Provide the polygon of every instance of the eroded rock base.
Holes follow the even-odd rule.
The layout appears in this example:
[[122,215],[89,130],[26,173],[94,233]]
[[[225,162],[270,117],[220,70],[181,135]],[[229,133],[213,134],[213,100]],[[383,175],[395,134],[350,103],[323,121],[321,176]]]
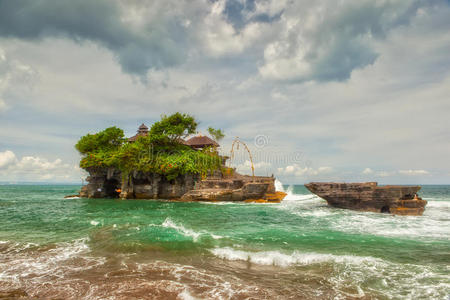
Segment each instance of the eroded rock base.
[[284,198],[285,194],[275,192],[274,177],[248,176],[238,174],[234,172],[232,176],[225,176],[220,172],[215,172],[205,179],[201,179],[200,176],[193,174],[187,174],[179,177],[169,182],[165,177],[158,174],[151,173],[135,172],[129,176],[127,180],[123,180],[121,172],[115,169],[92,169],[88,171],[90,175],[87,179],[89,183],[81,189],[80,196],[90,198],[112,198],[135,199],[170,199],[184,201],[235,201],[258,200],[268,202],[279,202]]
[[313,182],[305,185],[311,192],[326,200],[329,205],[336,207],[357,210],[386,213],[401,215],[422,215],[427,201],[420,198],[417,194],[421,187],[419,186],[378,186],[377,182],[353,183],[314,182]]

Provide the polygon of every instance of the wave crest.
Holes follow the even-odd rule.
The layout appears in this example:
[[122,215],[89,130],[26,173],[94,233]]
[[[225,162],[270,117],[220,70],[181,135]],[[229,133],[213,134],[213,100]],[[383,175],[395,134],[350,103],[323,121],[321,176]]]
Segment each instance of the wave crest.
[[187,237],[191,237],[192,238],[194,242],[196,242],[204,235],[208,235],[212,237],[214,239],[220,239],[224,237],[222,236],[213,234],[204,230],[197,232],[191,229],[189,229],[180,224],[173,222],[168,216],[161,225],[162,227],[174,229],[175,230],[179,233]]
[[246,261],[257,264],[264,265],[271,265],[283,267],[286,267],[294,265],[305,265],[328,262],[352,264],[372,263],[382,263],[383,260],[371,257],[365,257],[346,255],[339,256],[339,255],[315,253],[302,253],[295,251],[293,253],[289,254],[282,253],[278,251],[269,251],[253,252],[238,250],[228,247],[223,248],[216,248],[210,251],[217,257],[228,260],[235,260]]

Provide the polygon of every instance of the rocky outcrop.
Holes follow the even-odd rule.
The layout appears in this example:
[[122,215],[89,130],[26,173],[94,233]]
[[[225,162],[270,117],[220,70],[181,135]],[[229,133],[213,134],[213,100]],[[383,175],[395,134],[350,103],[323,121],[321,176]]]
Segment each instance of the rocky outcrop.
[[335,207],[358,210],[388,213],[402,215],[422,215],[427,201],[423,200],[417,196],[417,192],[420,190],[421,186],[378,186],[376,182],[356,183],[331,183],[313,182],[305,185],[311,192],[326,200],[329,205]]
[[111,198],[118,197],[126,199],[179,199],[183,201],[232,201],[263,200],[269,202],[279,202],[284,198],[285,194],[279,193],[275,193],[274,177],[246,176],[235,173],[231,176],[225,178],[220,172],[214,172],[203,181],[198,175],[192,174],[186,174],[178,177],[172,181],[168,181],[165,177],[158,174],[152,173],[135,172],[127,176],[128,180],[122,180],[122,175],[120,171],[111,168],[109,169],[89,169],[88,184],[81,189],[80,196],[90,198]]
[[193,201],[248,201],[261,200],[261,202],[280,202],[286,194],[275,192],[275,177],[249,176],[244,176],[239,174],[235,174],[230,178],[211,178],[199,181],[195,188],[182,196],[180,200]]
[[81,197],[92,198],[113,198],[118,197],[126,199],[172,199],[179,198],[187,192],[193,189],[199,178],[196,174],[187,174],[179,177],[169,182],[165,177],[158,174],[152,173],[134,172],[129,176],[127,180],[122,180],[122,173],[118,170],[110,168],[111,169],[88,169],[89,175],[87,178],[88,184],[82,187],[80,194]]
[[117,191],[121,186],[122,177],[120,171],[111,168],[107,169],[95,168],[88,169],[89,175],[86,179],[89,183],[81,188],[80,195],[81,197],[92,198],[98,198],[115,197],[119,195]]
[[181,197],[182,200],[195,201],[243,201],[249,199],[264,199],[265,195],[267,192],[270,183],[252,182],[243,183],[241,188],[234,189],[226,188],[207,188],[195,189],[188,192]]

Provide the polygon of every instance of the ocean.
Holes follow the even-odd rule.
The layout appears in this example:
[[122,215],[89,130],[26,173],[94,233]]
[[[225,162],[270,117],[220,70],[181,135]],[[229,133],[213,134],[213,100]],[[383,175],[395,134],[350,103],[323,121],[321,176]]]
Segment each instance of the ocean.
[[301,185],[279,186],[289,194],[281,204],[219,203],[192,203],[151,200],[87,199],[63,199],[65,195],[77,193],[79,186],[45,185],[2,185],[0,189],[0,297],[24,297],[50,299],[443,299],[448,300],[450,293],[450,186],[425,185],[419,193],[428,203],[423,216],[401,216],[346,210],[328,207],[325,201],[311,194]]

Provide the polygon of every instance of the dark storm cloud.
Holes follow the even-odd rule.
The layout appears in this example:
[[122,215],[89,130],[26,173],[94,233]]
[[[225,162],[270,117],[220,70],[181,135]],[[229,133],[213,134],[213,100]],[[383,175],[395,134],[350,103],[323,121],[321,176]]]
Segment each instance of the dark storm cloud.
[[244,15],[246,11],[250,11],[254,10],[254,0],[247,0],[243,2],[235,0],[228,0],[225,5],[224,12],[223,12],[227,20],[232,23],[234,27],[238,28],[242,28],[246,24],[246,20]]
[[[316,33],[316,41],[314,49],[320,50],[331,45],[327,54],[321,60],[317,61],[315,77],[319,80],[326,81],[335,79],[340,80],[348,79],[353,69],[360,68],[373,63],[378,56],[371,42],[374,40],[385,38],[386,34],[395,27],[407,24],[416,13],[423,1],[416,1],[403,8],[399,8],[399,6],[392,3],[388,3],[380,6],[373,2],[350,5],[339,15],[335,18],[332,16]],[[317,53],[312,52],[310,55],[314,57]]]
[[[408,26],[411,19],[415,17],[420,9],[443,4],[442,0],[425,1],[421,0],[410,0],[406,1],[347,1],[339,2],[317,1],[313,3],[301,2],[296,2],[293,7],[284,10],[283,18],[297,25],[286,28],[285,34],[277,42],[275,50],[266,60],[267,68],[262,68],[263,74],[267,77],[295,82],[310,81],[343,81],[349,78],[353,70],[361,68],[374,63],[378,56],[375,44],[383,41],[392,30],[402,26]],[[296,63],[304,68],[298,67],[298,72],[292,71],[292,67]],[[280,63],[286,60],[292,62],[283,67]],[[321,5],[327,9],[320,9]],[[312,20],[309,24],[307,20]]]
[[243,1],[235,0],[226,0],[225,7],[223,13],[227,21],[233,25],[233,27],[239,30],[246,26],[249,23],[253,22],[270,23],[278,20],[283,12],[281,12],[273,16],[271,16],[265,13],[254,14],[256,7],[256,0],[247,0]]
[[183,60],[183,53],[178,45],[183,42],[183,35],[179,33],[184,29],[174,21],[163,21],[159,24],[138,30],[122,21],[120,9],[115,1],[98,0],[94,1],[88,0],[61,0],[57,1],[45,0],[38,0],[34,1],[20,0],[11,1],[5,0],[0,0],[0,36],[27,39],[40,39],[48,37],[67,37],[77,41],[89,40],[97,43],[111,50],[116,56],[123,70],[128,73],[140,76],[144,76],[150,68],[160,68],[177,64]]
[[[79,42],[90,41],[110,50],[114,55],[124,72],[145,78],[149,70],[175,66],[186,61],[187,57],[206,63],[217,63],[216,68],[233,65],[242,66],[241,60],[246,62],[247,70],[236,70],[244,72],[258,68],[263,78],[294,83],[308,81],[343,81],[348,79],[353,71],[374,63],[379,55],[375,44],[383,41],[390,32],[401,26],[407,26],[420,9],[435,5],[448,6],[448,1],[436,0],[373,1],[367,0],[346,1],[308,0],[289,1],[269,0],[184,1],[168,0],[139,1],[101,0],[61,0],[57,1],[45,0],[0,0],[0,37],[9,37],[27,40],[39,40],[47,37],[68,38]],[[216,59],[221,57],[227,60],[207,61],[212,57]]]

